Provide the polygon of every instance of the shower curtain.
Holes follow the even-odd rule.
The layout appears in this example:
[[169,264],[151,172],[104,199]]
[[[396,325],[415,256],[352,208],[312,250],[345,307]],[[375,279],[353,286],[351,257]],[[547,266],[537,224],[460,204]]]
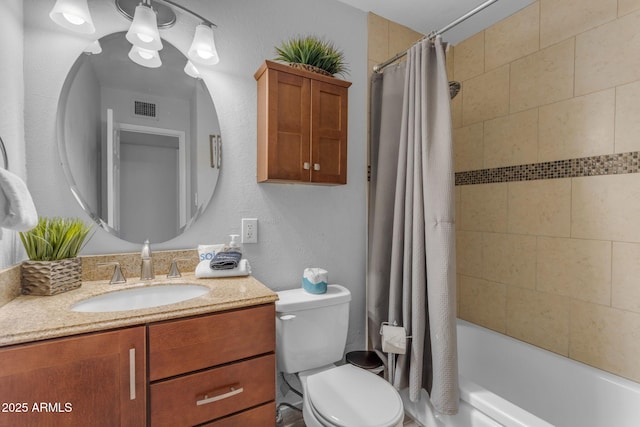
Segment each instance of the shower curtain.
[[444,46],[440,38],[423,40],[408,50],[406,62],[389,67],[381,74],[373,74],[371,97],[371,127],[372,179],[370,189],[370,213],[368,283],[368,309],[369,339],[374,349],[381,351],[380,326],[382,322],[404,326],[411,338],[408,342],[406,354],[389,359],[395,360],[393,384],[400,389],[408,387],[410,400],[417,401],[422,387],[426,390],[435,409],[444,414],[456,414],[459,400],[458,391],[456,338],[454,188],[449,87],[446,72]]

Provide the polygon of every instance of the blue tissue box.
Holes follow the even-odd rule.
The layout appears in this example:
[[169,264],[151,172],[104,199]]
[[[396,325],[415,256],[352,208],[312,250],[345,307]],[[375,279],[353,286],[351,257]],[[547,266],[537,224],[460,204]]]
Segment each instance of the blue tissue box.
[[318,283],[314,283],[310,282],[307,278],[302,278],[302,286],[305,291],[312,294],[323,294],[327,292],[327,282],[323,281]]

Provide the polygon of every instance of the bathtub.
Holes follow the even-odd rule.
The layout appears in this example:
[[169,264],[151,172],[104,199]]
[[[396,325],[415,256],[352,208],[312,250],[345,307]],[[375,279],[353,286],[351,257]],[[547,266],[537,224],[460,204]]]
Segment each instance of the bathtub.
[[464,321],[458,319],[459,382],[461,399],[459,413],[454,416],[442,416],[433,412],[424,389],[419,402],[409,402],[407,390],[401,390],[401,395],[407,413],[424,427],[549,427],[636,427],[640,426],[640,384],[566,358]]

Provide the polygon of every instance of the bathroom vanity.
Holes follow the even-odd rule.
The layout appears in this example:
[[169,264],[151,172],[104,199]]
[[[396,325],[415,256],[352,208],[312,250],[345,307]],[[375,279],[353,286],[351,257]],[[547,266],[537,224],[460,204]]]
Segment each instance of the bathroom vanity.
[[[144,309],[102,313],[79,313],[68,310],[74,303],[104,292],[150,284],[110,285],[103,282],[87,283],[77,290],[52,297],[19,296],[0,309],[0,426],[30,425],[155,426],[275,426],[275,319],[274,303],[278,296],[252,277],[220,279],[191,279],[183,277],[181,281],[202,284],[212,289],[206,295],[171,305]],[[169,280],[153,281],[158,286]]]

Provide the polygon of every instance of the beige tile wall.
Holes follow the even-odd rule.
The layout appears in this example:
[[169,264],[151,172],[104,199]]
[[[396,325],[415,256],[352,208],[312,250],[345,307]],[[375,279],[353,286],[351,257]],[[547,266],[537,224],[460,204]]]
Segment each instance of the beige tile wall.
[[[640,382],[640,174],[628,174],[460,186],[456,188],[457,226],[458,316],[568,357]],[[512,16],[454,46],[453,52],[453,77],[462,82],[462,91],[452,103],[456,172],[640,150],[640,0],[539,0]]]
[[422,34],[372,13],[368,13],[368,51],[369,73],[371,73],[374,66],[383,62],[402,51],[406,51],[410,46],[424,36]]
[[[640,382],[640,174],[630,174],[460,186],[456,187],[458,309],[460,317],[554,352]],[[510,17],[456,45],[448,51],[448,76],[463,83],[461,93],[451,102],[456,172],[640,150],[640,0],[539,0]],[[423,35],[371,13],[369,17],[369,68],[407,48]]]

